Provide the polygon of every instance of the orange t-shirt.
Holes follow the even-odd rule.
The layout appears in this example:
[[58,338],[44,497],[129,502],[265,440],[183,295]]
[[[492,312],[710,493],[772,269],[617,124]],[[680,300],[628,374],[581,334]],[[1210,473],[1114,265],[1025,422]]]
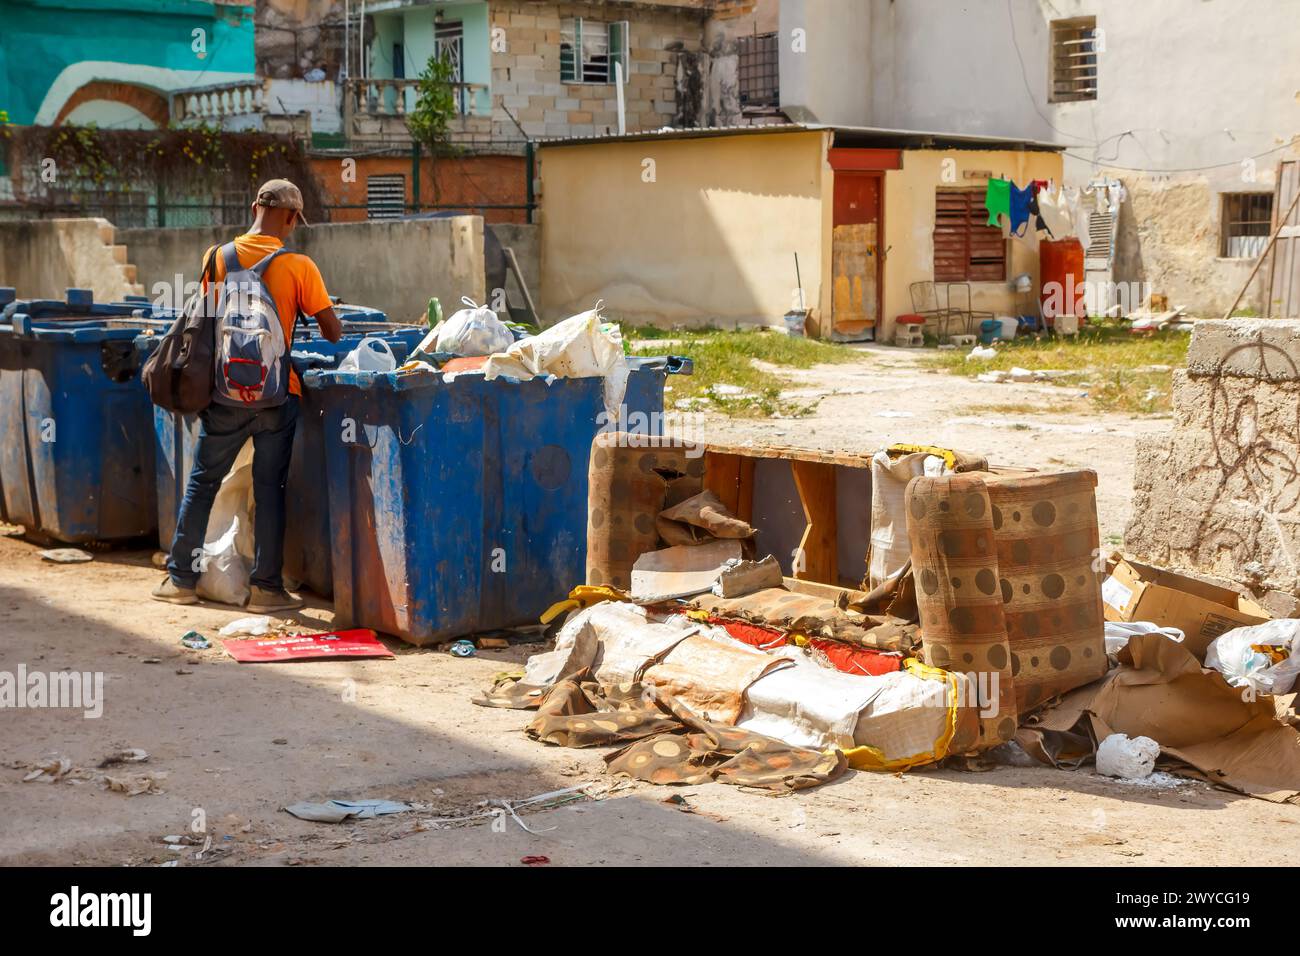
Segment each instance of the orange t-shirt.
[[[311,316],[333,305],[318,268],[308,256],[295,253],[284,253],[269,265],[262,279],[275,304],[288,347],[292,348],[292,330],[299,313]],[[244,234],[234,239],[237,256],[243,267],[250,268],[266,256],[282,247],[283,243],[275,237],[258,234]],[[301,396],[301,386],[296,372],[291,369],[288,386],[289,393]],[[218,255],[215,265],[215,277],[219,281],[226,275],[223,259]],[[202,259],[205,277],[209,258],[220,247],[214,246],[207,251]]]

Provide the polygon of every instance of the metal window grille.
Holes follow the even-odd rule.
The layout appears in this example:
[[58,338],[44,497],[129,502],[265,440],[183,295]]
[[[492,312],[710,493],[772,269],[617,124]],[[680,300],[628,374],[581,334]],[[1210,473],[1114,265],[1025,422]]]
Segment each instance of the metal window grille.
[[402,174],[384,174],[367,176],[367,219],[392,219],[399,218],[404,214],[406,197],[406,176]]
[[1221,256],[1235,258],[1253,258],[1263,253],[1272,228],[1273,194],[1260,192],[1223,194],[1222,203]]
[[1097,49],[1095,17],[1081,17],[1072,19],[1051,21],[1052,58],[1051,101],[1058,102],[1093,100],[1097,99]]
[[937,190],[935,200],[934,259],[934,282],[972,281],[1001,281],[1006,279],[1006,242],[1000,228],[987,226],[987,212],[984,205],[985,189]]
[[778,42],[776,32],[742,37],[737,41],[738,51],[738,76],[739,96],[742,107],[779,106],[779,91]]

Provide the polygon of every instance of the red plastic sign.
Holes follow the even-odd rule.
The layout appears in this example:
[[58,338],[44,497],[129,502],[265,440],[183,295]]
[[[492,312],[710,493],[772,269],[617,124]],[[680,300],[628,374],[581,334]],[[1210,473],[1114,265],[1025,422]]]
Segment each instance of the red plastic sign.
[[393,653],[378,640],[375,631],[368,629],[353,629],[337,632],[296,635],[273,639],[227,639],[222,642],[226,652],[239,662],[255,663],[330,658],[394,658]]

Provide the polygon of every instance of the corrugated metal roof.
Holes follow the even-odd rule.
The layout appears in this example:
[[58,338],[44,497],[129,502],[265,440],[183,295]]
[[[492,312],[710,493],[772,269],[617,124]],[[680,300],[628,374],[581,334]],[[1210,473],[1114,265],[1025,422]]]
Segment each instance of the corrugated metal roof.
[[783,123],[682,128],[665,127],[655,130],[586,136],[544,138],[537,141],[541,147],[587,145],[597,143],[708,138],[742,135],[765,135],[805,131],[830,131],[836,133],[836,146],[870,146],[915,149],[937,148],[1004,149],[1046,151],[1063,151],[1064,145],[1023,138],[812,123]]

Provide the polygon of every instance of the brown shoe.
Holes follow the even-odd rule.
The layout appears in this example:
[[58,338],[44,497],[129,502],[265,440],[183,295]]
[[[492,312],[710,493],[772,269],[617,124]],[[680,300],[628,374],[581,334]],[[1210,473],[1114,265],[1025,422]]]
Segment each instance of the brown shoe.
[[295,610],[305,606],[303,601],[291,595],[283,589],[271,590],[253,586],[245,609],[251,612],[262,613],[287,610]]
[[155,600],[162,602],[180,605],[190,605],[196,603],[198,599],[195,589],[180,587],[169,576],[151,591],[151,597]]

